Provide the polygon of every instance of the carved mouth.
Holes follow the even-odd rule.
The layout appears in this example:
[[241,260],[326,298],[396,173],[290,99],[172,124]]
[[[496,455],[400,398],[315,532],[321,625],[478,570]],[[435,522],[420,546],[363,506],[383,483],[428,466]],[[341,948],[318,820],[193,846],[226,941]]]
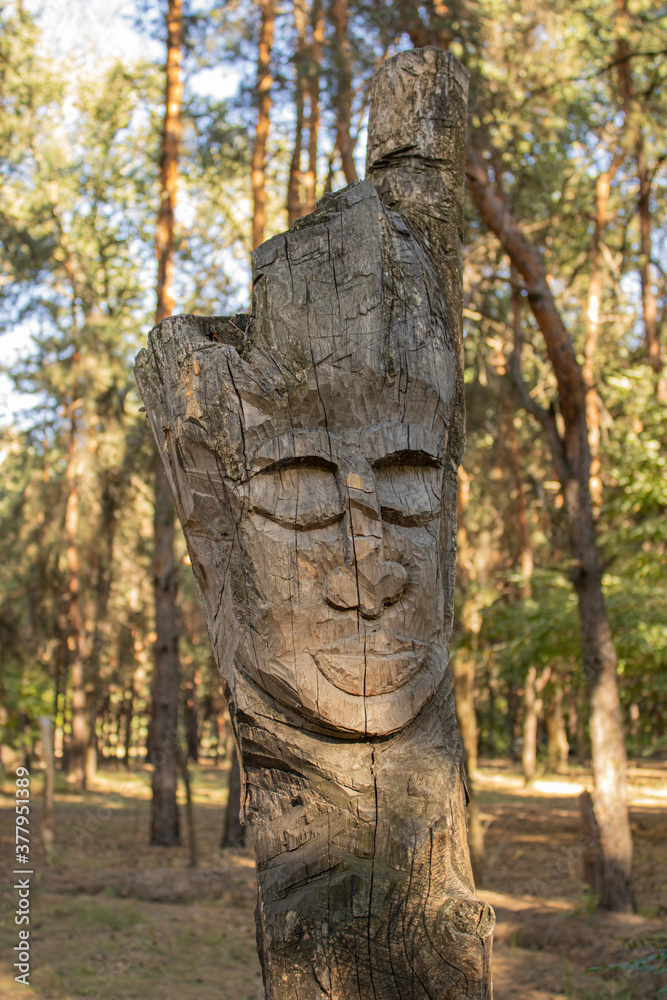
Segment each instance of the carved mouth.
[[326,645],[311,653],[322,674],[338,689],[350,694],[369,697],[391,693],[402,687],[421,666],[426,654],[426,643],[381,630],[373,632],[361,633]]

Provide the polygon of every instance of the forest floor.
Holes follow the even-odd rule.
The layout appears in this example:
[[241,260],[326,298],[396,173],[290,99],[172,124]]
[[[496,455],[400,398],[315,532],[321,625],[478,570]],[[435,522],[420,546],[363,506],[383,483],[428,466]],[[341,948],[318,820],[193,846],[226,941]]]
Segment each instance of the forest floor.
[[[0,993],[4,1000],[261,1000],[263,994],[254,937],[255,877],[251,851],[219,850],[227,777],[225,769],[205,764],[193,768],[200,868],[187,869],[187,848],[152,848],[147,845],[150,801],[148,769],[103,768],[90,792],[75,794],[59,778],[56,801],[57,843],[52,865],[47,868],[39,839],[41,775],[33,777],[31,793],[31,970],[29,987],[15,982],[12,962],[19,929],[14,925],[14,804],[12,787],[6,780],[0,796]],[[485,872],[479,895],[494,906],[498,921],[494,949],[494,998],[505,1000],[654,1000],[662,983],[641,972],[629,977],[616,970],[589,971],[635,957],[627,941],[665,933],[667,908],[667,761],[633,762],[630,771],[631,818],[635,844],[635,882],[638,910],[636,915],[601,915],[581,883],[582,843],[577,797],[583,787],[590,787],[590,773],[576,768],[566,777],[543,777],[527,789],[514,766],[493,760],[483,765],[476,785],[486,833]]]

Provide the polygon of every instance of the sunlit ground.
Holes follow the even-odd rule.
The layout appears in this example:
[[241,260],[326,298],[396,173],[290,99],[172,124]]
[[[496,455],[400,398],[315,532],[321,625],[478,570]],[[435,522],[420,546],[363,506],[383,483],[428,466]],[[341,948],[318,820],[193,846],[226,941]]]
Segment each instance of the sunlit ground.
[[[12,912],[5,915],[0,930],[0,996],[5,1000],[74,1000],[81,997],[116,1000],[258,1000],[264,995],[254,941],[254,867],[251,853],[219,850],[228,775],[224,767],[193,767],[200,871],[187,868],[187,848],[150,848],[147,844],[150,802],[150,775],[143,767],[126,770],[115,765],[101,771],[94,787],[82,797],[59,780],[57,799],[57,846],[52,867],[47,869],[38,839],[41,777],[33,778],[32,844],[35,873],[31,924],[32,966],[30,987],[14,983],[10,957],[16,935]],[[586,971],[631,957],[625,942],[663,930],[667,911],[667,877],[664,860],[667,837],[666,766],[656,761],[629,768],[635,854],[638,915],[600,915],[581,881],[582,854],[577,795],[590,784],[590,773],[580,768],[565,776],[542,776],[527,789],[517,770],[500,761],[484,762],[476,781],[486,837],[485,870],[479,893],[495,907],[498,917],[494,959],[495,1000],[633,1000],[658,998],[656,983],[644,976],[630,979],[613,970]],[[13,799],[0,795],[0,843],[2,871],[12,872]]]

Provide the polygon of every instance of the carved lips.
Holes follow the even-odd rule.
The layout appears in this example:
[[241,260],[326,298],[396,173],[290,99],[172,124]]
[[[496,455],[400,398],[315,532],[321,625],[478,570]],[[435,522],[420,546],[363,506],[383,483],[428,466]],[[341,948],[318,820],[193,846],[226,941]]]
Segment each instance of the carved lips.
[[422,665],[427,649],[426,643],[399,636],[384,629],[373,632],[359,633],[351,637],[328,644],[311,653],[320,671],[336,688],[349,694],[360,696],[373,696],[391,693],[402,687]]

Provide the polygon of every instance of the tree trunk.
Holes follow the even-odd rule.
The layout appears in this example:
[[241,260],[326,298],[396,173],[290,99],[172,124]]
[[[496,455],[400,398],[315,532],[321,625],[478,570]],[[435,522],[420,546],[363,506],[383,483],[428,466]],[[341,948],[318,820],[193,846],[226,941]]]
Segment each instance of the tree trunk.
[[521,573],[521,580],[520,593],[523,600],[528,600],[532,597],[533,552],[530,531],[528,522],[527,505],[522,475],[518,444],[513,426],[510,421],[508,433],[513,472],[518,503],[518,520],[520,544],[519,566]]
[[50,866],[55,838],[54,793],[55,785],[55,770],[53,736],[53,729],[50,717],[41,715],[38,720],[44,761],[44,795],[42,825],[42,837],[47,865]]
[[258,0],[261,11],[261,22],[258,51],[257,74],[257,110],[258,116],[252,160],[253,211],[252,238],[253,249],[263,242],[266,220],[266,199],[265,176],[266,150],[270,124],[271,96],[272,79],[270,70],[274,25],[274,0]]
[[174,557],[174,514],[168,482],[163,470],[155,464],[154,584],[157,637],[154,650],[154,673],[152,691],[151,761],[153,765],[152,784],[151,843],[157,845],[172,846],[180,843],[177,801],[177,766],[179,679],[178,634],[176,611],[176,592],[177,570]]
[[189,867],[196,868],[198,863],[197,841],[196,834],[196,824],[193,793],[187,761],[181,750],[180,744],[176,741],[175,748],[175,755],[179,769],[181,773],[184,785],[186,797],[186,811],[188,834],[188,851]]
[[589,445],[591,456],[589,481],[591,497],[594,513],[598,514],[602,501],[602,482],[600,476],[601,463],[599,454],[601,425],[601,401],[597,392],[595,376],[595,361],[601,321],[602,289],[602,238],[607,218],[607,205],[611,184],[621,160],[621,155],[616,153],[609,168],[598,176],[596,183],[596,208],[593,238],[591,248],[591,272],[587,299],[586,334],[582,372],[586,393],[586,411]]
[[556,674],[555,678],[547,697],[545,707],[545,726],[547,737],[547,759],[549,771],[558,774],[566,774],[568,769],[569,744],[567,738],[563,706],[563,687],[562,678]]
[[538,724],[543,711],[543,699],[542,695],[550,675],[550,667],[544,668],[538,676],[536,666],[531,666],[527,672],[524,684],[524,706],[522,762],[524,779],[527,784],[534,780],[536,772]]
[[[476,601],[471,599],[466,595],[461,612],[461,625],[471,639],[472,651],[461,645],[453,658],[452,671],[458,723],[462,736],[469,775],[473,779],[478,765],[478,736],[475,706],[475,688],[476,666],[475,655],[477,638],[481,624],[481,618]],[[469,569],[472,564],[467,538],[465,519],[470,490],[470,481],[462,466],[459,470],[457,497],[457,537],[459,557],[457,578],[459,590],[465,594],[469,583]]]
[[463,649],[459,649],[452,661],[452,671],[456,701],[457,718],[466,754],[466,761],[469,774],[473,777],[478,768],[477,726],[475,708],[475,658]]
[[295,133],[293,150],[290,165],[287,199],[288,225],[290,229],[294,223],[302,214],[301,195],[301,161],[303,138],[305,93],[307,83],[306,62],[306,18],[303,0],[294,0],[293,7],[297,39],[294,56],[295,68],[295,90],[294,94],[295,116]]
[[130,687],[126,696],[124,713],[125,717],[124,738],[124,766],[129,769],[132,744],[132,735],[134,711],[134,699],[135,695],[134,676],[133,676],[130,683]]
[[97,698],[94,685],[91,681],[86,687],[86,710],[88,718],[87,739],[85,758],[86,786],[90,787],[96,777],[99,750],[97,728]]
[[196,674],[185,684],[184,701],[184,714],[187,748],[187,759],[197,763],[199,759],[199,727]]
[[510,759],[514,762],[517,758],[517,727],[520,705],[521,704],[517,689],[515,682],[508,685],[506,698],[507,708],[507,729]]
[[640,249],[638,264],[641,288],[643,320],[648,361],[656,377],[656,394],[659,402],[667,402],[667,380],[665,376],[659,334],[657,302],[652,283],[652,240],[650,203],[652,183],[655,171],[649,168],[643,126],[645,111],[638,97],[632,70],[632,52],[626,34],[631,28],[631,19],[627,6],[627,0],[618,0],[616,27],[617,36],[616,55],[620,101],[624,113],[626,130],[632,135],[639,188],[637,206],[639,221]]
[[314,212],[316,200],[318,139],[320,114],[320,81],[322,50],[324,38],[324,20],[321,0],[313,0],[311,15],[312,40],[310,47],[308,82],[309,114],[308,119],[308,167],[304,179],[305,204],[303,210],[304,215]]
[[337,87],[334,103],[336,111],[336,148],[340,154],[342,167],[346,182],[349,185],[358,179],[354,157],[354,144],[350,133],[352,116],[352,87],[353,79],[352,72],[351,49],[348,33],[348,7],[347,0],[332,0],[329,7],[329,16],[335,30],[332,46],[334,60],[336,69]]
[[77,462],[77,424],[74,409],[77,404],[73,400],[71,406],[69,452],[67,469],[68,491],[66,514],[67,560],[69,579],[68,587],[69,593],[68,616],[70,629],[68,641],[72,656],[70,670],[70,678],[72,691],[71,778],[83,791],[86,787],[86,755],[89,738],[88,716],[86,701],[85,673],[86,651],[83,614],[81,608],[80,577],[80,560],[78,536],[79,510],[79,490]]
[[537,709],[536,684],[537,672],[535,667],[531,666],[527,672],[524,683],[524,706],[522,764],[524,780],[528,784],[533,781],[536,773],[537,727],[538,713]]
[[374,81],[370,113],[367,181],[338,193],[290,232],[260,247],[254,254],[253,315],[245,321],[186,316],[159,324],[137,361],[137,378],[181,516],[241,755],[243,814],[252,819],[258,866],[258,942],[268,1000],[361,1000],[372,996],[386,1000],[489,1000],[492,912],[475,896],[466,837],[463,767],[447,653],[452,624],[455,571],[457,469],[463,444],[461,246],[467,75],[452,56],[429,49],[402,53],[382,65]]
[[228,847],[241,848],[245,845],[245,828],[240,819],[241,801],[241,775],[238,754],[234,746],[229,779],[229,788],[228,801],[226,809],[221,844],[222,848]]
[[[177,592],[177,570],[174,551],[174,508],[168,483],[159,454],[156,454],[155,467],[154,556],[153,560],[156,634],[152,696],[153,710],[152,731],[153,753],[151,844],[175,845],[180,842],[177,804],[176,800],[179,684]],[[156,247],[158,266],[156,322],[160,322],[172,313],[174,222],[181,129],[182,86],[180,80],[180,65],[183,27],[181,0],[169,0],[167,18],[167,52],[164,123],[160,165],[160,185],[161,199],[157,222]]]
[[600,837],[600,832],[589,791],[583,791],[579,797],[580,812],[582,824],[583,842],[583,868],[582,875],[584,884],[588,885],[593,893],[599,894],[602,887],[603,865]]
[[529,303],[543,337],[558,388],[558,407],[563,420],[564,436],[560,434],[553,409],[543,409],[531,397],[521,375],[521,339],[517,336],[512,362],[513,377],[524,408],[540,422],[550,447],[554,466],[563,491],[568,518],[569,540],[574,563],[573,580],[578,599],[582,639],[583,665],[589,702],[596,812],[601,831],[604,859],[603,885],[599,903],[603,908],[621,911],[633,910],[632,875],[632,844],[627,807],[626,774],[627,762],[617,680],[617,659],[610,632],[602,590],[602,572],[597,545],[589,484],[590,456],[586,418],[586,394],[581,370],[547,281],[542,259],[510,214],[505,199],[490,183],[485,161],[473,145],[468,144],[467,183],[481,218],[497,237],[527,286]]

